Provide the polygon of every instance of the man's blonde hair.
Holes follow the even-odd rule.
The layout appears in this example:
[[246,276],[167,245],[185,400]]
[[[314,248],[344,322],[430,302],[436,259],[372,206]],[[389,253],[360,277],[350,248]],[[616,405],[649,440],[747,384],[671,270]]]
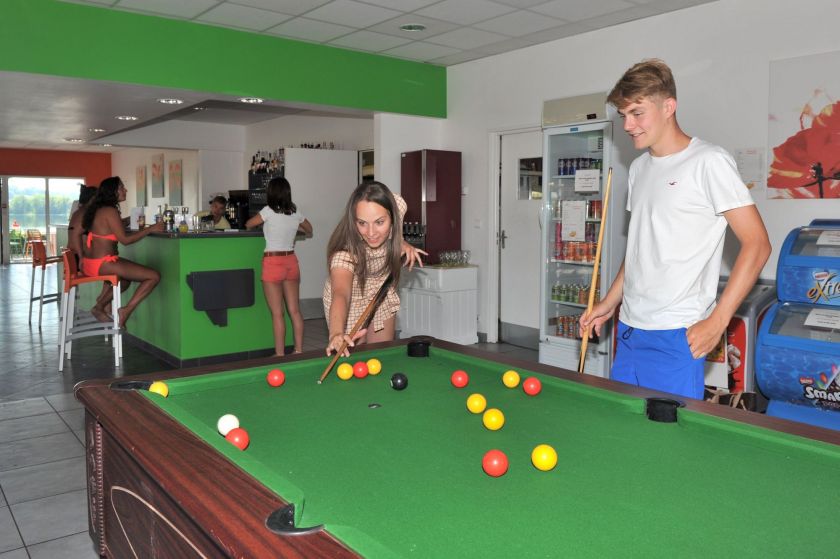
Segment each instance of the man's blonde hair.
[[676,85],[670,68],[661,59],[646,59],[630,67],[619,80],[607,97],[607,102],[620,109],[631,103],[638,102],[644,98],[676,98]]

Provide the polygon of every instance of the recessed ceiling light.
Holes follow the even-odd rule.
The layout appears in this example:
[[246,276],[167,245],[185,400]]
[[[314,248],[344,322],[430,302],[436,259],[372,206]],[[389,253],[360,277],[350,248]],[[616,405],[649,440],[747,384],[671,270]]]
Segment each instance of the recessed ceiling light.
[[112,147],[112,144],[106,143],[105,144],[101,144],[102,147]]
[[106,130],[102,128],[89,128],[88,131],[94,133],[98,133],[105,132]]
[[84,139],[80,138],[64,138],[64,141],[72,143],[84,143],[85,141]]
[[264,102],[265,101],[261,98],[253,97],[247,97],[243,98],[239,98],[240,102],[251,104],[260,104]]
[[197,107],[193,107],[193,110],[197,111],[201,111],[206,110],[206,107],[200,106],[195,106]]
[[184,101],[180,99],[174,98],[161,98],[156,100],[161,104],[178,105],[183,104]]
[[116,119],[126,121],[134,121],[138,120],[138,117],[130,115],[120,115],[115,117]]
[[400,26],[399,28],[404,31],[412,32],[416,32],[423,31],[427,29],[425,25],[417,23],[411,23],[405,24]]

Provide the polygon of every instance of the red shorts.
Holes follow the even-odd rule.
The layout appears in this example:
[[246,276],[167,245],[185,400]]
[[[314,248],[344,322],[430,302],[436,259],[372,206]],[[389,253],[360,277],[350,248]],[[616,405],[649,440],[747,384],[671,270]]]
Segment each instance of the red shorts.
[[283,256],[264,256],[262,264],[262,281],[269,282],[279,282],[287,280],[299,281],[301,276],[298,259],[295,254]]

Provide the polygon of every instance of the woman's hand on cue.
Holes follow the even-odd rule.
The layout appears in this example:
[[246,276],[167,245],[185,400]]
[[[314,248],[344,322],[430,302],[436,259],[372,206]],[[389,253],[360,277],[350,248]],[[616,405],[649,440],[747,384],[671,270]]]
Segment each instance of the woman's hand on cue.
[[342,356],[346,357],[350,356],[349,348],[355,346],[355,342],[366,334],[367,329],[362,329],[355,334],[352,338],[349,334],[336,334],[330,337],[326,351],[326,355],[328,356],[335,352],[338,352],[341,348],[342,344],[346,343]]
[[411,272],[415,263],[422,267],[424,266],[420,255],[428,256],[428,253],[420,249],[415,247],[404,240],[402,241],[401,258],[405,258],[405,264]]

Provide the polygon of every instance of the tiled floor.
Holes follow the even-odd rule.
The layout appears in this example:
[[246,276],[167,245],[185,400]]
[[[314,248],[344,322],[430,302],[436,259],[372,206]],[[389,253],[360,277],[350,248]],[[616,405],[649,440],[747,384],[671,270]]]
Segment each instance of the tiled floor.
[[[87,512],[85,483],[83,409],[70,393],[77,382],[90,378],[111,378],[168,369],[168,365],[127,344],[121,367],[114,366],[110,349],[104,339],[95,337],[74,342],[73,359],[66,364],[64,373],[58,373],[58,309],[55,303],[44,308],[42,329],[37,328],[37,306],[34,313],[35,325],[30,327],[27,320],[31,265],[0,266],[0,559],[58,559],[95,558],[96,554],[87,532]],[[324,319],[306,320],[304,350],[322,350],[326,345],[327,331]],[[537,352],[506,344],[476,344],[480,348],[532,361],[537,361]],[[54,266],[47,274],[47,292],[56,285]]]

